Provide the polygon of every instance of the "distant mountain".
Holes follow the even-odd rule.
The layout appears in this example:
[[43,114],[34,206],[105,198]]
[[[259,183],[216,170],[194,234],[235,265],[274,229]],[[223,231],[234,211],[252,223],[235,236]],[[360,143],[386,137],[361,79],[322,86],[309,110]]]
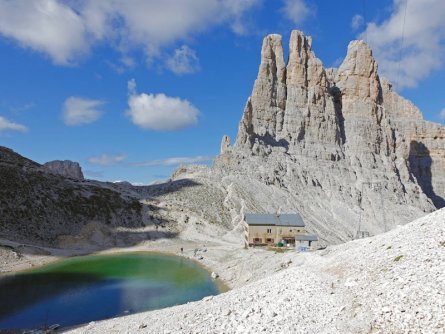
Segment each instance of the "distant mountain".
[[63,176],[73,178],[73,179],[84,180],[84,176],[82,172],[82,170],[79,164],[79,163],[68,160],[60,161],[62,160],[56,160],[54,161],[46,162],[43,166],[45,167],[52,172]]

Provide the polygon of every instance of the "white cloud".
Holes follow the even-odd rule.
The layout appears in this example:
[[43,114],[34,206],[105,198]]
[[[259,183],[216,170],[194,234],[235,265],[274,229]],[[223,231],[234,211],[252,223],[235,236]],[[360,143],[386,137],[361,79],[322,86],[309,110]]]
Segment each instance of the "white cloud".
[[83,20],[68,6],[55,0],[16,0],[12,1],[0,1],[0,34],[10,38],[14,39],[21,45],[46,54],[50,56],[55,63],[66,65],[73,61],[74,58],[88,51],[88,35]]
[[127,84],[128,94],[131,95],[135,95],[136,93],[136,83],[135,79],[132,79],[127,82]]
[[136,62],[132,57],[125,55],[120,58],[120,62],[125,66],[130,69],[135,67],[136,66]]
[[308,16],[312,14],[311,10],[306,4],[304,0],[283,0],[284,4],[281,10],[285,17],[291,21],[295,24],[301,24]]
[[128,83],[129,98],[128,99],[129,110],[127,112],[134,124],[144,129],[167,131],[175,130],[197,124],[199,112],[197,108],[192,105],[189,101],[181,99],[177,97],[169,97],[164,94],[148,94],[144,93],[138,94],[136,91],[136,84],[134,80],[130,80]]
[[136,61],[131,57],[127,56],[123,56],[117,61],[119,62],[114,62],[109,60],[105,60],[105,63],[118,74],[122,74],[126,72],[128,70],[130,70],[136,67],[137,65]]
[[76,61],[79,55],[87,53],[92,46],[100,42],[108,43],[124,53],[134,48],[143,50],[148,58],[159,56],[163,48],[179,41],[187,40],[195,34],[204,32],[216,26],[227,24],[235,33],[243,30],[242,26],[244,14],[263,0],[165,0],[161,1],[147,0],[110,0],[106,1],[72,0],[68,1],[56,0],[15,0],[13,1],[0,1],[0,34],[15,40],[21,45],[48,54],[56,64],[69,64]]
[[0,133],[2,132],[11,131],[24,132],[28,131],[28,128],[26,126],[10,121],[7,119],[1,116],[0,117]]
[[194,164],[211,161],[215,157],[207,156],[197,156],[195,157],[176,157],[158,160],[151,160],[143,162],[133,163],[132,162],[131,166],[138,167],[143,167],[166,166],[176,166],[181,165]]
[[99,100],[94,100],[77,97],[72,96],[66,99],[63,110],[63,119],[65,124],[70,126],[88,124],[94,122],[99,119],[103,112],[97,109],[105,103]]
[[35,103],[30,102],[28,103],[27,103],[20,105],[11,106],[8,108],[10,112],[15,113],[20,113],[28,111],[36,106]]
[[351,28],[354,30],[356,30],[360,28],[364,23],[364,19],[361,15],[355,14],[357,15],[354,15],[351,21]]
[[394,83],[397,88],[414,87],[423,79],[427,78],[433,71],[442,67],[445,54],[444,44],[445,40],[445,1],[441,0],[399,0],[393,0],[393,11],[388,19],[380,23],[369,23],[365,32],[360,35],[362,39],[366,36],[379,64],[380,72]]
[[247,19],[245,13],[254,8],[263,2],[263,0],[226,0],[224,1],[220,1],[219,5],[221,6],[220,13],[227,13],[229,18],[229,22],[231,29],[235,34],[240,35],[247,35],[252,27],[248,17]]
[[192,49],[186,45],[182,45],[180,48],[176,49],[171,57],[167,59],[166,64],[167,68],[173,72],[179,75],[188,74],[194,73],[200,70],[200,66],[198,57],[196,56],[196,52]]
[[101,154],[103,155],[88,157],[88,162],[93,165],[108,166],[114,165],[119,163],[125,160],[128,157],[124,154],[115,155],[105,154]]
[[442,109],[439,115],[441,120],[444,121],[445,121],[445,108],[443,109]]

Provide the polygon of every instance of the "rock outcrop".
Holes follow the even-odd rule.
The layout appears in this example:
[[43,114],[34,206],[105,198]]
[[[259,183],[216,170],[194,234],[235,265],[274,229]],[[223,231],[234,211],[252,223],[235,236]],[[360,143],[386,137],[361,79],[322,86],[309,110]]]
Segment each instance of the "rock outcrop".
[[220,153],[223,154],[228,153],[230,150],[230,138],[226,135],[222,137]]
[[[418,108],[392,90],[391,84],[379,77],[377,64],[369,47],[362,41],[353,41],[349,45],[347,54],[339,69],[325,69],[312,50],[312,40],[299,31],[292,31],[289,47],[289,61],[285,64],[281,36],[269,35],[263,41],[259,71],[252,93],[247,102],[234,146],[230,150],[224,149],[216,159],[213,170],[242,185],[244,196],[250,196],[246,211],[300,211],[310,227],[327,242],[339,242],[355,237],[358,231],[366,231],[376,235],[445,205],[445,127],[424,121]],[[259,183],[273,189],[279,201],[270,196],[266,199],[259,196]],[[240,183],[234,178],[243,178]]]
[[54,160],[56,161],[51,161],[44,164],[43,166],[53,173],[56,174],[71,178],[80,180],[84,180],[84,176],[80,167],[79,163],[68,160]]

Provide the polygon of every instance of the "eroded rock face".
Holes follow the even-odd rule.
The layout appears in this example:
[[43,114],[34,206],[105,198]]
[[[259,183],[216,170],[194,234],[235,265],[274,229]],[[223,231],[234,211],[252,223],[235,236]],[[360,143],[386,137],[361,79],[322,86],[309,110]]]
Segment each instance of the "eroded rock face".
[[[259,71],[252,93],[247,102],[234,146],[215,160],[214,171],[231,177],[244,174],[243,185],[244,196],[249,193],[252,211],[300,211],[311,229],[319,234],[328,242],[343,241],[353,237],[359,229],[375,234],[411,220],[445,205],[445,127],[424,121],[418,108],[392,90],[391,84],[379,77],[377,64],[369,47],[362,41],[351,41],[345,59],[338,69],[325,69],[312,50],[312,40],[299,31],[292,31],[289,47],[289,61],[285,65],[281,37],[277,35],[267,36],[263,42]],[[279,192],[282,201],[267,203],[258,194],[258,182],[250,188],[246,178],[254,179]]]
[[53,173],[56,174],[75,179],[84,180],[84,176],[80,167],[79,163],[68,160],[60,161],[62,160],[54,160],[56,161],[51,161],[44,164],[43,166]]

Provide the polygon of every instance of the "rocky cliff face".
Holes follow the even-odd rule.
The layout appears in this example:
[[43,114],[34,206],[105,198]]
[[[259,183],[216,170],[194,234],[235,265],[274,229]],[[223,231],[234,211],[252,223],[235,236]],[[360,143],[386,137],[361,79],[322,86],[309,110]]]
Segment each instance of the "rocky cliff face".
[[60,160],[54,160],[56,161],[51,161],[44,164],[43,166],[53,173],[56,174],[71,178],[80,180],[84,180],[84,176],[80,167],[79,163],[67,160],[62,161]]
[[[214,171],[232,179],[232,187],[237,187],[235,177],[246,175],[242,181],[244,194],[249,193],[251,205],[244,209],[250,211],[298,211],[302,213],[310,228],[328,242],[339,242],[354,237],[359,229],[376,234],[413,219],[423,214],[445,206],[445,127],[424,121],[418,108],[392,90],[391,84],[379,77],[377,64],[369,47],[362,41],[351,41],[344,61],[338,69],[325,69],[312,50],[312,40],[299,31],[292,31],[289,47],[289,60],[285,64],[281,36],[269,35],[263,41],[259,71],[252,93],[247,102],[234,146],[230,147],[228,138],[223,138],[221,154],[215,161]],[[281,195],[262,198],[258,191],[265,191],[263,185],[273,189],[272,193]],[[248,185],[246,177],[255,180]]]

